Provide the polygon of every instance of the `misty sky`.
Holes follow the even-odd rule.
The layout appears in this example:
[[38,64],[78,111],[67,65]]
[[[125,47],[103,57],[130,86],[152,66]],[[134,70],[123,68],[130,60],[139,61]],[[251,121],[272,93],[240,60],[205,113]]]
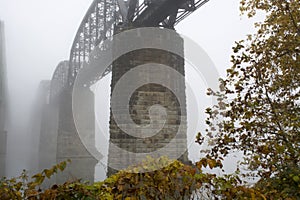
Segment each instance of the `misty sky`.
[[[10,97],[10,122],[8,126],[8,146],[7,175],[14,176],[20,173],[22,169],[29,167],[28,152],[30,144],[28,121],[30,117],[30,109],[32,105],[36,90],[40,81],[51,79],[53,73],[58,63],[69,58],[70,49],[77,30],[92,0],[0,0],[0,20],[4,20],[5,26],[6,48],[6,57],[9,93]],[[238,5],[239,0],[210,0],[208,3],[187,18],[176,27],[179,33],[186,35],[199,44],[208,54],[215,64],[220,74],[224,76],[226,68],[230,66],[230,60],[231,48],[235,41],[245,38],[245,35],[253,31],[252,22],[245,18],[240,16]]]

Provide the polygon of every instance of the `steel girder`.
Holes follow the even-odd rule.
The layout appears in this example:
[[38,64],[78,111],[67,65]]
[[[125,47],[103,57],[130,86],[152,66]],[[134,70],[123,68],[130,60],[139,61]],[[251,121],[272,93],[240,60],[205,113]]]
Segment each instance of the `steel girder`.
[[[114,33],[114,27],[121,22],[123,26],[130,25],[136,27],[144,27],[148,26],[155,27],[162,26],[160,27],[172,28],[186,17],[209,1],[210,0],[127,0],[129,1],[121,0],[94,0],[94,1],[88,10],[78,30],[73,43],[70,54],[67,86],[73,86],[77,74],[83,64],[88,63],[90,52],[94,50],[95,47],[103,42],[106,38],[110,38]],[[109,73],[111,69],[107,69],[103,76]]]
[[210,0],[196,0],[194,3],[194,8],[191,10],[179,9],[178,15],[176,17],[176,22],[173,24],[176,25],[187,17],[196,10],[201,7],[209,1]]
[[210,0],[145,0],[137,9],[133,18],[133,22],[135,26],[160,26],[168,28],[172,28],[189,15],[209,1]]

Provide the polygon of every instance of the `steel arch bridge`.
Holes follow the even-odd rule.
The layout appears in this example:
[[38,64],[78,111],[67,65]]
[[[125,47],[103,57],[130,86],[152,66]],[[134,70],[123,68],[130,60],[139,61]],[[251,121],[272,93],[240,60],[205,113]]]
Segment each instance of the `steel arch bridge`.
[[[94,0],[85,15],[79,27],[73,42],[70,53],[69,61],[63,61],[59,63],[53,75],[51,82],[50,101],[55,101],[55,98],[67,87],[72,87],[76,78],[78,71],[82,68],[83,64],[89,62],[89,56],[96,46],[101,45],[104,40],[114,35],[115,27],[118,25],[138,27],[162,27],[174,29],[175,26],[196,10],[209,1],[210,0],[126,0]],[[102,76],[104,76],[111,72],[111,68],[108,68]]]
[[[50,104],[56,104],[59,108],[59,112],[64,114],[58,114],[60,120],[61,116],[67,117],[67,122],[59,122],[57,129],[62,129],[58,131],[58,135],[66,132],[77,132],[74,124],[65,129],[61,128],[66,125],[68,126],[73,123],[72,113],[71,96],[73,86],[77,75],[79,71],[89,60],[90,53],[98,46],[103,50],[106,48],[102,45],[105,39],[111,38],[120,27],[132,27],[136,28],[141,27],[160,27],[172,29],[179,23],[210,0],[94,0],[85,15],[79,27],[71,48],[69,60],[59,63],[53,75],[50,85]],[[100,79],[111,72],[111,68],[107,68]],[[88,157],[88,153],[84,152],[81,157]],[[68,99],[66,100],[61,100],[62,96]],[[85,148],[79,147],[83,153]],[[73,145],[81,145],[75,142]],[[75,135],[71,137],[79,137]],[[58,105],[62,102],[63,105]]]
[[[68,76],[68,86],[72,86],[78,72],[83,65],[89,61],[89,54],[95,47],[114,34],[115,28],[117,25],[138,27],[159,27],[172,28],[193,12],[209,1],[210,0],[126,0],[95,0],[90,7],[83,19],[75,37],[70,54]],[[112,70],[108,69],[103,75],[104,76]]]

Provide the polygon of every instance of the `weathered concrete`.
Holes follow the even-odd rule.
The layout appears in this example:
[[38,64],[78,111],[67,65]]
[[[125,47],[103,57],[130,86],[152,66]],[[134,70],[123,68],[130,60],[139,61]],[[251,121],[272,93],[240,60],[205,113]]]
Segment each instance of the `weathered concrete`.
[[[89,153],[82,143],[77,132],[74,122],[72,108],[72,91],[69,87],[62,92],[60,99],[58,130],[57,145],[57,150],[56,159],[57,163],[70,159],[71,163],[67,165],[67,167],[64,172],[57,175],[57,183],[61,183],[68,180],[79,179],[87,180],[93,183],[94,179],[95,164],[97,164],[97,160]],[[86,94],[86,97],[90,97],[90,102],[85,102],[90,105],[94,105],[94,96],[92,92],[88,93],[90,94]],[[94,130],[95,126],[94,124],[94,120],[89,120],[89,129]]]
[[[128,152],[138,153],[149,153],[164,147],[174,138],[178,130],[181,140],[166,150],[170,153],[174,152],[184,152],[187,148],[186,123],[186,107],[185,82],[177,79],[164,72],[156,71],[154,75],[170,81],[172,86],[180,91],[180,97],[176,97],[170,90],[160,85],[151,83],[144,85],[136,90],[131,97],[128,109],[130,113],[132,120],[137,124],[145,126],[150,123],[149,112],[149,108],[153,105],[158,104],[167,108],[167,118],[164,127],[154,136],[145,139],[133,137],[122,131],[116,123],[111,111],[110,122],[110,142]],[[122,56],[113,63],[112,74],[111,91],[113,92],[115,85],[125,73],[137,66],[148,63],[157,63],[166,65],[176,70],[184,76],[184,60],[179,56],[162,50],[152,49],[143,49],[128,53]],[[113,149],[110,144],[109,150],[108,161],[109,166],[116,166],[119,168],[123,168],[135,162],[135,158],[133,158],[126,153]],[[183,39],[178,35],[176,42],[177,48],[181,48],[183,53]],[[137,42],[160,42],[158,41],[151,41],[146,38],[142,38],[137,35]],[[114,44],[116,49],[120,45],[131,45],[123,41],[118,41]],[[111,99],[111,108],[114,106],[118,107],[118,99]],[[115,111],[119,116],[125,115],[126,110],[122,109]],[[184,162],[188,162],[187,152],[179,159]],[[116,172],[113,168],[108,167],[108,176]],[[146,70],[140,74],[146,75],[150,72]],[[181,105],[179,105],[177,98],[181,98]],[[184,128],[180,130],[178,129],[181,123]],[[168,39],[157,36],[160,40]],[[139,78],[145,78],[144,75]],[[160,121],[155,122],[160,124]]]

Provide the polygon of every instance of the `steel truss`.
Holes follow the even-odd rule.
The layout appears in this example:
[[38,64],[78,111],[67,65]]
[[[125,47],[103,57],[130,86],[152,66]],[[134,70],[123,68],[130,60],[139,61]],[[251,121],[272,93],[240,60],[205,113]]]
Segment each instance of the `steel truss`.
[[64,88],[67,84],[68,80],[69,62],[67,61],[61,61],[56,68],[51,80],[50,89],[50,103],[53,103],[58,100],[58,97],[61,93]]
[[[83,19],[78,30],[71,48],[68,71],[67,73],[63,70],[59,70],[58,73],[64,73],[61,76],[64,80],[53,79],[53,81],[58,81],[59,88],[61,83],[66,84],[63,86],[73,86],[77,73],[84,64],[89,62],[89,56],[96,46],[102,43],[106,39],[112,37],[116,26],[122,24],[122,26],[145,27],[159,27],[172,28],[196,10],[209,1],[210,0],[130,0],[126,1],[122,0],[94,0]],[[112,70],[108,68],[103,75],[104,76]],[[68,77],[66,82],[65,78],[66,73]],[[54,76],[60,77],[56,73]],[[55,82],[51,85],[57,85]]]

